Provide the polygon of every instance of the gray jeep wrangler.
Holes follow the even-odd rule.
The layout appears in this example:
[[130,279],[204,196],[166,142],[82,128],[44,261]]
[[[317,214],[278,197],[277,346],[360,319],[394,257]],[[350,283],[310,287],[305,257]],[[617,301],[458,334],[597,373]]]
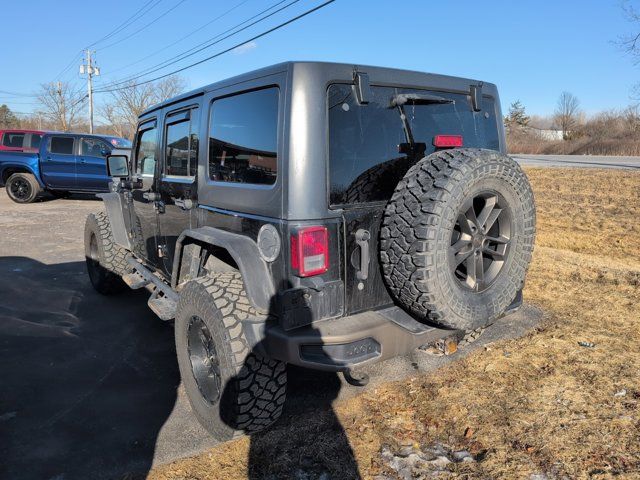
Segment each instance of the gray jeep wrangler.
[[535,236],[535,208],[530,184],[520,167],[507,155],[498,93],[495,85],[461,78],[383,68],[323,63],[296,62],[280,64],[197,89],[151,108],[141,115],[131,159],[112,155],[107,161],[113,180],[111,192],[102,195],[107,212],[89,215],[84,232],[88,273],[95,290],[107,295],[127,288],[150,290],[149,306],[162,320],[174,320],[177,357],[184,385],[197,418],[216,438],[228,439],[238,432],[252,433],[270,425],[280,416],[285,398],[287,364],[345,373],[355,383],[357,367],[409,352],[418,347],[446,339],[453,343],[467,332],[482,329],[519,305]]

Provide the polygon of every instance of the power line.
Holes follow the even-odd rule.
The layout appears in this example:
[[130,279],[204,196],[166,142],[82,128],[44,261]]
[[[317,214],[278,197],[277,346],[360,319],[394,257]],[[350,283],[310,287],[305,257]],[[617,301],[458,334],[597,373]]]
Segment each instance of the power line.
[[[190,57],[243,31],[273,16],[301,0],[293,0],[288,4],[272,12],[237,30],[236,28],[274,8],[276,6],[282,4],[285,0],[280,1],[250,18],[213,37],[208,40],[197,45],[183,52],[160,63],[132,75],[126,79],[108,84],[105,88],[110,88],[127,83],[127,84],[149,74],[163,69],[180,61]],[[233,31],[227,35],[223,34]],[[223,38],[218,38],[223,35]],[[218,40],[212,41],[217,38]]]
[[37,105],[40,103],[38,102],[18,102],[11,100],[0,100],[0,104],[20,105]]
[[[146,13],[152,9],[159,4],[163,0],[149,0],[138,10],[126,20],[108,34],[96,41],[87,46],[87,48],[93,47],[99,43],[112,37],[126,28],[136,21],[140,17],[137,15]],[[147,11],[142,12],[151,4],[152,4]]]
[[[90,46],[95,45],[117,34],[137,20],[140,16],[149,11],[163,0],[149,0],[131,16],[107,35],[92,43]],[[64,68],[60,73],[54,77],[53,81],[60,79],[67,71],[75,65],[78,58],[82,56],[83,52],[79,51],[73,58]],[[18,97],[28,97],[37,98],[38,94],[19,93],[0,90],[1,93]]]
[[144,85],[183,71],[218,57],[235,49],[265,36],[271,33],[297,21],[308,15],[321,9],[336,1],[337,0],[329,0],[293,18],[275,26],[251,38],[199,61],[166,74],[131,85],[112,89],[102,90],[96,90],[96,92],[105,92],[116,91],[134,87],[135,86]]
[[118,44],[122,43],[130,38],[139,34],[144,30],[174,10],[179,6],[187,0],[180,0],[177,4],[172,7],[164,12],[153,20],[142,27],[138,29],[134,32],[123,38],[107,45],[103,47],[100,47],[100,51],[106,49]]
[[39,95],[35,94],[23,93],[19,93],[2,90],[0,90],[0,93],[12,96],[21,97],[36,97]]
[[[131,75],[130,77],[108,84],[107,87],[111,87],[128,83],[144,76],[162,69],[194,55],[237,34],[274,15],[294,4],[301,0],[294,0],[290,3],[271,13],[240,29],[225,36],[223,35],[236,29],[288,0],[280,0],[266,9],[238,24],[183,52],[155,65]],[[214,40],[222,36],[219,40]]]
[[82,55],[82,51],[81,51],[77,53],[76,54],[71,61],[59,74],[55,76],[53,81],[55,81],[61,79],[62,75],[66,72],[73,66],[75,65],[77,61]]
[[214,22],[220,19],[248,2],[250,0],[242,0],[242,1],[230,9],[221,14],[198,28],[192,31],[188,34],[156,51],[136,61],[119,68],[110,71],[110,74],[126,69],[158,54],[165,51],[169,48],[192,36],[198,32],[202,30]]

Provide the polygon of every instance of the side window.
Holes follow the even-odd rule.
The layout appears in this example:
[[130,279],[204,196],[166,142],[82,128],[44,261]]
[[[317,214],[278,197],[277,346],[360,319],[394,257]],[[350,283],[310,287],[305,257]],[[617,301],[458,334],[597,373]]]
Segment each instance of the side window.
[[275,183],[277,174],[277,139],[279,92],[277,86],[240,94],[213,101],[211,109],[209,129],[209,175],[212,180],[218,181],[270,185]]
[[111,153],[111,149],[106,143],[99,139],[93,138],[83,138],[81,141],[81,155],[87,156],[100,157],[105,157]]
[[156,150],[157,130],[155,127],[154,127],[139,131],[136,152],[136,173],[143,176],[154,176],[156,161],[155,154]]
[[179,176],[190,177],[195,176],[197,169],[198,139],[198,109],[183,111],[168,116],[166,122],[166,141],[164,174],[168,176]]
[[50,152],[56,154],[60,154],[73,155],[74,141],[74,137],[60,137],[52,136],[50,142]]
[[38,134],[32,134],[31,136],[30,147],[36,149],[40,148],[40,144],[42,137],[42,135]]
[[3,146],[21,148],[23,145],[25,135],[22,133],[5,133],[3,139]]

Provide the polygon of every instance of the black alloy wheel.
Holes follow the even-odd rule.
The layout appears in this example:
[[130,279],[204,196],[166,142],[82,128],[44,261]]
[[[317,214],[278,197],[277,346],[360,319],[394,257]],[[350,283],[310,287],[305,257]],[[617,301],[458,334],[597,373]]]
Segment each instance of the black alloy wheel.
[[451,238],[450,247],[450,263],[454,276],[464,288],[477,292],[482,292],[490,286],[503,268],[509,254],[512,228],[511,214],[506,201],[498,192],[484,191],[475,194],[464,203],[458,214]]
[[26,178],[20,176],[11,180],[9,187],[11,193],[14,198],[20,201],[26,201],[32,194],[32,189],[30,184]]
[[220,365],[215,346],[210,332],[204,321],[199,316],[192,316],[188,325],[188,351],[191,364],[192,373],[201,394],[210,404],[214,404],[219,401],[221,394],[222,387]]

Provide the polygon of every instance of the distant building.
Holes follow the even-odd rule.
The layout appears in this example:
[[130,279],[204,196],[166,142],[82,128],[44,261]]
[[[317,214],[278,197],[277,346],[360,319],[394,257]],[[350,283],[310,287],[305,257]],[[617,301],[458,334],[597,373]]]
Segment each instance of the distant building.
[[563,140],[563,134],[562,130],[550,129],[538,129],[531,127],[529,128],[534,131],[538,136],[545,140],[552,141],[556,141]]
[[[559,141],[564,139],[562,130],[553,128],[539,128],[531,126],[524,127],[517,127],[520,132],[539,137],[540,139],[548,141]],[[567,132],[568,136],[571,132]],[[506,126],[507,130],[510,129]]]

